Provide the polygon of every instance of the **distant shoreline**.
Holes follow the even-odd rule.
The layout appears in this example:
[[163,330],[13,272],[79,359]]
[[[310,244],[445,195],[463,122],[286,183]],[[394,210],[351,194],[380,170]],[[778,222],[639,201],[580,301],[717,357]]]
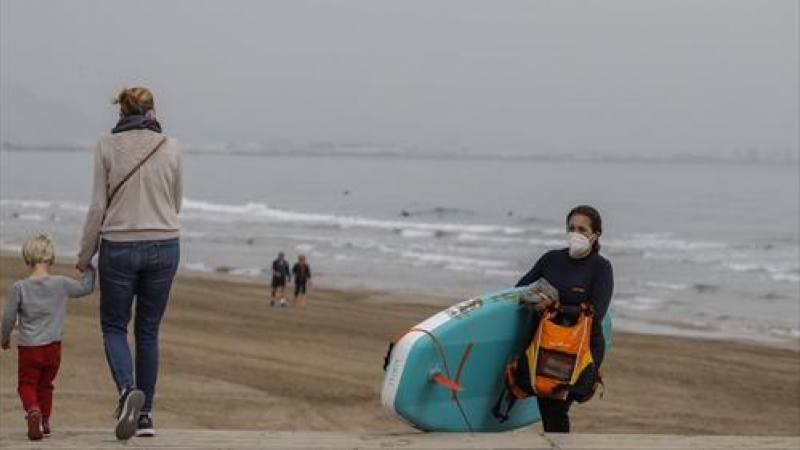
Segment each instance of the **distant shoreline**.
[[[307,146],[283,148],[243,148],[235,145],[221,144],[207,147],[188,144],[181,149],[187,155],[215,155],[273,157],[327,157],[432,160],[532,162],[616,163],[647,164],[758,164],[771,165],[800,163],[800,153],[787,151],[780,154],[741,152],[719,155],[699,153],[679,153],[653,156],[605,153],[583,154],[564,154],[546,153],[524,154],[492,154],[463,151],[422,151],[411,149],[380,147],[376,150],[370,146],[342,147],[334,145]],[[73,145],[18,144],[3,142],[0,146],[0,152],[33,152],[76,153],[89,151],[92,146]]]

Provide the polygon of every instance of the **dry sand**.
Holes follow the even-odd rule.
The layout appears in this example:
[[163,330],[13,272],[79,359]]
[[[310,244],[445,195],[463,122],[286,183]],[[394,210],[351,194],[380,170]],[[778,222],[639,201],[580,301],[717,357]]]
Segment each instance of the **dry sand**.
[[[311,289],[308,309],[269,308],[266,284],[224,276],[181,275],[177,280],[161,333],[162,364],[154,417],[157,428],[366,431],[383,432],[410,431],[408,426],[382,412],[379,400],[383,358],[389,338],[415,324],[440,309],[420,302],[412,303],[396,294],[357,290]],[[588,433],[645,433],[752,435],[800,435],[800,352],[755,344],[632,334],[617,332],[605,368],[606,396],[572,408],[573,430]],[[63,362],[56,383],[53,427],[111,427],[116,395],[103,355],[98,315],[98,293],[71,303],[63,343]],[[16,353],[13,349],[0,354],[0,428],[23,427],[23,416],[16,392]],[[0,257],[0,290],[5,294],[13,281],[27,275],[18,257]],[[59,265],[55,273],[74,274],[74,270]]]

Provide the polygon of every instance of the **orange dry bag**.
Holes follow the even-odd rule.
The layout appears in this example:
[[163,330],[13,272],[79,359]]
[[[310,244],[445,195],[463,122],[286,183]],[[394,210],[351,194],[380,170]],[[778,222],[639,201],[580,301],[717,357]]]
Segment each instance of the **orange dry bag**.
[[[593,395],[597,385],[602,383],[591,353],[590,347],[594,315],[587,304],[582,304],[577,319],[570,321],[563,320],[561,312],[556,309],[549,309],[544,311],[531,342],[524,352],[507,364],[504,376],[505,380],[505,389],[498,400],[493,412],[495,416],[502,421],[508,420],[508,413],[516,400],[533,396],[563,400],[569,398],[582,402],[588,401]],[[507,405],[504,412],[501,404],[507,399]]]
[[566,400],[570,387],[575,385],[581,373],[594,364],[590,349],[590,342],[593,320],[593,316],[588,307],[583,306],[576,322],[572,325],[563,325],[557,321],[558,311],[549,310],[543,315],[531,344],[525,352],[525,357],[530,368],[529,374],[534,396]]

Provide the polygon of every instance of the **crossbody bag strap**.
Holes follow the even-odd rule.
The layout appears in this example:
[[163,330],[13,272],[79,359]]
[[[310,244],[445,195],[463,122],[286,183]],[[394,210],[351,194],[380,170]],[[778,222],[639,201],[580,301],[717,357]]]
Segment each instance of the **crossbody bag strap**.
[[145,162],[159,150],[166,141],[168,137],[163,137],[157,146],[144,158],[122,179],[113,190],[109,196],[107,200],[106,210],[110,205],[112,200],[115,196],[119,190],[141,167]]

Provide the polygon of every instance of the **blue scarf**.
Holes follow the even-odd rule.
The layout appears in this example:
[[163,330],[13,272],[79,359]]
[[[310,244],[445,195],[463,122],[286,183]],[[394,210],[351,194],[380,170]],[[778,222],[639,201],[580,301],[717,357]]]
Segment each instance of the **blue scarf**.
[[114,134],[132,130],[147,129],[158,133],[162,132],[161,126],[157,120],[153,119],[147,119],[144,115],[136,114],[132,114],[121,118],[112,130]]

